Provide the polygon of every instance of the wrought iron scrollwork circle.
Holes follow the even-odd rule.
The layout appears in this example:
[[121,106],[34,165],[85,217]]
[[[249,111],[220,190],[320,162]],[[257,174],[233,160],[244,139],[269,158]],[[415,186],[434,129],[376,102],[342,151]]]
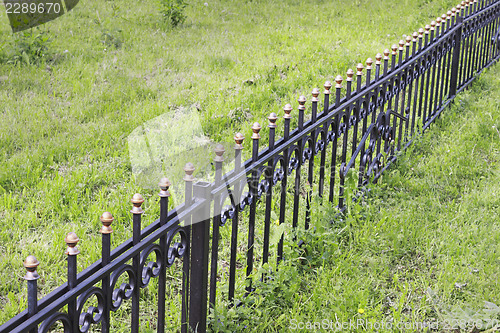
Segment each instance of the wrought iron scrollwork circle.
[[[113,291],[112,295],[111,310],[114,311],[118,310],[124,300],[131,299],[133,291],[136,286],[136,276],[131,265],[124,264],[112,273],[110,281],[110,286]],[[122,283],[119,288],[114,289],[118,280],[124,273],[128,273],[128,283]]]
[[[174,262],[176,258],[183,257],[188,244],[187,243],[187,236],[186,232],[183,227],[177,226],[176,228],[170,231],[167,235],[167,246],[168,250],[166,259],[167,267],[170,267]],[[181,242],[176,242],[172,245],[174,238],[178,233],[181,238]]]
[[251,205],[251,204],[253,201],[253,195],[250,193],[252,192],[246,192],[243,194],[243,198],[241,201],[240,206],[240,210],[244,210],[244,209],[247,205]]
[[[87,332],[92,324],[96,324],[101,321],[104,309],[104,302],[105,298],[102,289],[94,286],[88,290],[81,294],[77,301],[77,312],[79,320],[79,331],[83,333]],[[82,314],[85,304],[92,296],[96,296],[98,303],[97,307],[92,306],[88,307],[87,311]]]
[[274,171],[273,180],[273,185],[276,185],[278,182],[283,180],[285,174],[282,168],[280,168]]
[[259,199],[262,195],[263,193],[267,193],[268,190],[270,186],[269,182],[267,179],[263,179],[258,185],[257,190],[257,198]]
[[[156,244],[153,244],[141,252],[140,261],[140,265],[142,273],[141,282],[141,288],[146,287],[149,283],[151,278],[155,278],[155,277],[159,276],[162,266],[163,258],[163,254],[160,246]],[[156,256],[156,261],[151,261],[146,264],[148,256],[154,252]]]
[[68,315],[68,314],[63,313],[59,312],[57,312],[53,314],[42,323],[38,330],[39,333],[47,333],[51,327],[53,325],[57,322],[60,321],[63,325],[64,333],[71,333],[71,321]]
[[235,207],[231,205],[225,205],[221,213],[221,222],[220,224],[221,226],[225,224],[228,219],[233,219],[235,215],[236,211]]

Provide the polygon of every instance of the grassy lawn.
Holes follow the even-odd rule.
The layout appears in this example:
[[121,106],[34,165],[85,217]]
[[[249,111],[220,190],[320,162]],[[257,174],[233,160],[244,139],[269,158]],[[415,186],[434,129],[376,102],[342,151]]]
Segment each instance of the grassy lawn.
[[309,240],[304,250],[289,253],[290,260],[267,286],[263,285],[264,290],[246,301],[248,305],[256,305],[257,310],[237,309],[228,311],[221,308],[221,315],[231,317],[257,331],[307,331],[307,323],[317,331],[375,331],[379,332],[410,331],[468,332],[493,331],[500,321],[500,256],[500,129],[500,66],[496,65],[484,74],[469,91],[463,92],[437,122],[397,163],[370,192],[363,202],[353,206],[345,219],[330,226],[331,215],[326,212],[318,212],[317,231],[304,236]]
[[[74,230],[81,238],[79,262],[80,270],[99,258],[99,217],[103,211],[111,211],[115,217],[113,247],[131,236],[130,198],[136,191],[144,194],[144,226],[159,217],[155,178],[148,187],[139,185],[133,177],[128,152],[139,148],[127,145],[127,138],[135,128],[160,115],[171,114],[182,108],[197,109],[205,135],[213,142],[231,142],[235,132],[240,131],[249,139],[254,120],[264,124],[269,113],[283,114],[282,107],[302,94],[310,98],[311,90],[388,47],[449,9],[456,2],[442,1],[288,1],[284,4],[273,1],[191,1],[186,10],[187,22],[175,29],[162,22],[156,1],[82,1],[72,12],[33,31],[50,38],[45,57],[37,64],[15,65],[6,63],[13,55],[17,37],[12,35],[5,16],[0,24],[0,240],[0,324],[26,307],[23,261],[28,254],[34,254],[40,261],[40,298],[65,281],[64,235]],[[403,316],[437,315],[425,291],[430,287],[444,304],[471,301],[476,308],[484,300],[495,302],[494,289],[486,273],[488,268],[494,282],[494,262],[472,252],[489,250],[488,255],[493,255],[493,227],[483,228],[494,213],[495,194],[499,174],[491,172],[498,152],[498,141],[487,112],[473,113],[474,100],[466,92],[459,107],[470,112],[470,117],[484,117],[459,129],[455,122],[467,113],[459,112],[451,124],[448,112],[442,124],[445,130],[433,130],[410,156],[421,156],[421,160],[402,160],[398,169],[374,189],[365,220],[354,218],[352,231],[339,243],[338,252],[328,252],[334,261],[317,266],[317,273],[302,283],[318,283],[312,302],[296,299],[280,322],[261,319],[276,310],[266,310],[257,325],[273,324],[287,328],[289,318],[324,318],[325,310],[348,319],[361,307],[367,308],[365,316],[381,317],[390,310]],[[479,279],[492,294],[471,295],[475,279]],[[498,127],[498,97],[486,105]],[[469,134],[476,140],[471,147],[457,144]],[[482,90],[495,91],[493,83],[482,79]],[[179,320],[174,301],[171,306],[173,326]],[[316,221],[320,230],[324,212],[317,211]],[[325,231],[321,244],[329,244],[331,235]],[[463,262],[473,255],[486,262]],[[453,282],[469,284],[461,289],[453,289]],[[480,270],[468,276],[467,264]],[[418,302],[411,310],[402,310],[410,302]],[[473,239],[485,240],[475,249]],[[490,183],[490,192],[478,193]],[[174,268],[168,273],[178,279]],[[450,142],[440,136],[450,134]],[[468,279],[459,279],[461,271]],[[487,103],[485,98],[475,103]],[[484,145],[497,148],[490,151]]]

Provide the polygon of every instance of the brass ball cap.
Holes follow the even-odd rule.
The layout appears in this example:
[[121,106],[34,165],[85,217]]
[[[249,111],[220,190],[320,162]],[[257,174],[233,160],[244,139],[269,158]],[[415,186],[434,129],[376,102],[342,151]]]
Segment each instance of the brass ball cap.
[[[168,189],[171,185],[171,183],[168,178],[164,177],[162,178],[161,178],[158,185],[163,190],[168,190]],[[217,150],[217,145],[215,149]],[[224,148],[223,145],[222,148]]]
[[114,219],[111,213],[109,212],[105,212],[101,215],[100,220],[103,225],[100,230],[101,233],[104,234],[109,234],[113,231],[111,227],[110,227]]
[[235,134],[234,139],[236,144],[241,145],[243,142],[245,138],[242,133],[239,132]]
[[40,264],[36,257],[32,255],[29,255],[25,260],[23,264],[25,268],[36,268]]
[[64,239],[67,244],[74,244],[76,245],[79,241],[79,239],[75,232],[69,232]]
[[137,193],[135,193],[132,198],[131,201],[134,204],[141,205],[144,201],[144,200],[141,194]]
[[318,97],[320,92],[318,88],[314,88],[312,91],[312,96],[316,98],[317,97]]

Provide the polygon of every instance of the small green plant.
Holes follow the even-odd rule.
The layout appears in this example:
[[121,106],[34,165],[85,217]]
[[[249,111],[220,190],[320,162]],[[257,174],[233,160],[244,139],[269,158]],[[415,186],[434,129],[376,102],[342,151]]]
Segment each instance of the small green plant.
[[173,27],[176,27],[184,22],[187,16],[185,15],[184,11],[188,4],[185,0],[160,0],[160,12],[162,15],[164,20]]
[[119,29],[114,29],[110,30],[106,29],[103,29],[101,37],[102,38],[101,42],[107,47],[114,47],[115,49],[119,49],[123,46],[123,42],[120,36],[121,34],[121,30]]
[[15,35],[10,47],[4,47],[5,55],[2,57],[6,63],[17,65],[26,65],[37,64],[45,60],[50,56],[49,49],[49,45],[51,41],[50,37],[46,31],[35,31],[31,30],[19,33]]

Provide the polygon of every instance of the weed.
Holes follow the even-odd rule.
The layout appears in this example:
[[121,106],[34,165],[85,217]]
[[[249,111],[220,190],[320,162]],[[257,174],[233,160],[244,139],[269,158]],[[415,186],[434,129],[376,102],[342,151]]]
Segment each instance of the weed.
[[187,17],[184,11],[188,4],[185,0],[160,0],[160,12],[162,15],[164,20],[168,23],[174,28],[183,23],[184,23]]
[[9,64],[20,65],[25,65],[38,64],[50,58],[49,46],[51,42],[50,35],[45,31],[36,30],[31,29],[31,30],[22,32],[15,34],[13,40],[7,48],[5,44],[0,45],[0,51],[3,49],[3,52],[0,52],[0,60]]

